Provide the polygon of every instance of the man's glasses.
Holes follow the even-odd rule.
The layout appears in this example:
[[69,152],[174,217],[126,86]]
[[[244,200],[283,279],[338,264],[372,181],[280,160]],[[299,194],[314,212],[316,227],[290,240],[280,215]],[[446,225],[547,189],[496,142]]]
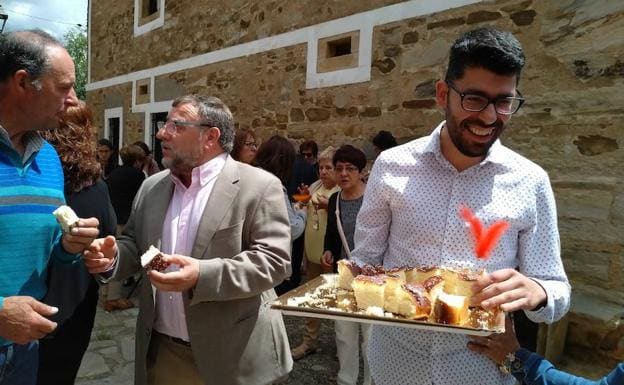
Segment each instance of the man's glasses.
[[171,135],[179,133],[183,131],[184,127],[192,126],[207,127],[213,127],[213,125],[207,122],[195,121],[187,121],[171,120],[165,121],[167,122],[159,121],[157,122],[157,126],[158,130],[162,129],[164,128],[167,133]]
[[518,111],[524,102],[525,100],[519,91],[516,91],[519,97],[503,97],[489,98],[483,95],[460,92],[453,84],[447,83],[450,89],[456,92],[461,98],[461,105],[464,110],[471,112],[480,112],[487,108],[491,104],[493,105],[497,113],[503,115],[511,115]]

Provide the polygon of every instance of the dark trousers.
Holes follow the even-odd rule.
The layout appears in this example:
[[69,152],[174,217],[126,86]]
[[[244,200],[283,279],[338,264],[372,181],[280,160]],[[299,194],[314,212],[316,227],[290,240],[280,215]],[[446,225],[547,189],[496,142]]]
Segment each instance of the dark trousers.
[[517,311],[512,313],[513,315],[514,327],[520,346],[533,352],[537,352],[537,339],[539,324],[535,323],[528,319],[523,311]]
[[0,346],[0,385],[33,385],[35,382],[38,356],[37,352],[38,348],[38,341],[33,341],[24,345],[12,344]]
[[98,284],[92,279],[83,301],[77,307],[71,317],[61,324],[53,334],[41,340],[39,344],[39,365],[37,381],[37,385],[73,385],[84,354],[89,344],[91,333],[93,328],[98,298]]

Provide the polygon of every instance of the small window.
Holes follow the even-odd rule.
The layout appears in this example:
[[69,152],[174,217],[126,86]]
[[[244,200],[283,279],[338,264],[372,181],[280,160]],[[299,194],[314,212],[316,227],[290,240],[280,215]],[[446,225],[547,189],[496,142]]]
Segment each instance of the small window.
[[318,44],[317,73],[323,73],[346,69],[358,67],[359,49],[359,31],[354,31],[335,36],[319,39]]
[[139,25],[143,25],[152,21],[158,18],[160,14],[160,0],[140,0],[141,4],[140,5],[140,10]]
[[349,55],[352,53],[351,46],[351,37],[345,37],[347,38],[340,39],[333,41],[329,41],[327,44],[327,50],[326,57],[328,58]]
[[143,104],[150,103],[151,98],[150,91],[150,77],[145,79],[137,80],[135,88],[135,104],[138,105]]
[[142,1],[141,14],[141,18],[144,18],[152,15],[158,12],[158,0],[140,0]]

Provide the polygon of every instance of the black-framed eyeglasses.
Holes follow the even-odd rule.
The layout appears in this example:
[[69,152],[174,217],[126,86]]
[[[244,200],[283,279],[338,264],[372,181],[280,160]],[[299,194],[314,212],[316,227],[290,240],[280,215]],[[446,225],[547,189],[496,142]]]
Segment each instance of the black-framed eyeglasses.
[[464,110],[471,112],[480,112],[487,108],[491,104],[493,105],[497,113],[503,115],[511,115],[517,112],[525,101],[520,92],[516,90],[516,91],[519,96],[515,97],[506,96],[493,98],[489,98],[483,95],[470,93],[466,93],[459,91],[452,83],[447,83],[449,87],[459,95],[461,99],[461,105]]
[[159,121],[157,122],[157,126],[158,130],[163,129],[163,127],[168,134],[175,134],[179,133],[183,131],[183,127],[193,126],[206,127],[212,127],[213,125],[207,122],[197,121],[189,121],[171,120],[165,121],[167,122]]

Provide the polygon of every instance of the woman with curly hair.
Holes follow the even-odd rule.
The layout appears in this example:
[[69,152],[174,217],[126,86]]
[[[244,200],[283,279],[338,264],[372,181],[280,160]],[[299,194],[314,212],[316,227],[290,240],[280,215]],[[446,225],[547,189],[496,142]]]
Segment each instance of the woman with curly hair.
[[[74,384],[75,379],[83,356],[87,348],[93,326],[98,298],[98,284],[81,263],[66,265],[50,263],[48,267],[48,290],[44,302],[59,309],[58,313],[51,318],[59,325],[55,331],[40,341],[39,355],[38,384]],[[44,138],[53,145],[59,155],[64,173],[66,203],[82,218],[96,217],[99,221],[100,237],[116,234],[116,218],[110,202],[107,185],[100,179],[101,171],[96,156],[92,110],[83,102],[79,101],[77,106],[69,107],[62,119],[60,128],[40,133]]]

